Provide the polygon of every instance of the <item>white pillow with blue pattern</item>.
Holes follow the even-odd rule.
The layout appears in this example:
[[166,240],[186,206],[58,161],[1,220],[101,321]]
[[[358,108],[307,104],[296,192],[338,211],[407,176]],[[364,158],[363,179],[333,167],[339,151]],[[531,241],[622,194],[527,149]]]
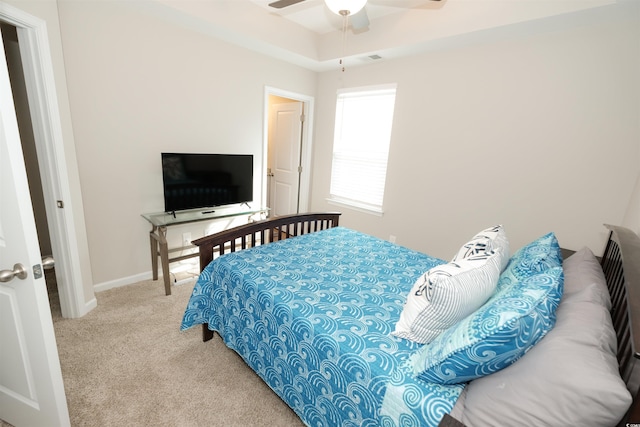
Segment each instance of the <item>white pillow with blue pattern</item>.
[[510,249],[508,240],[503,225],[497,225],[481,231],[470,240],[462,246],[452,260],[454,262],[461,259],[470,258],[476,255],[494,251],[498,249],[502,249],[503,257],[501,268],[501,272],[505,268],[509,260],[510,254]]
[[446,384],[463,383],[497,371],[513,363],[542,338],[555,325],[555,312],[562,296],[564,279],[560,249],[554,234],[550,233],[517,251],[500,277],[496,292],[485,305],[437,337],[434,341],[418,350],[411,359],[414,371],[418,378],[431,382]]
[[[483,231],[463,246],[451,262],[431,268],[417,280],[409,293],[399,320],[392,335],[420,343],[427,343],[476,310],[494,293],[501,271],[510,256],[504,250],[508,251],[508,243],[502,227],[498,226]],[[493,243],[499,236],[502,240],[499,245]]]

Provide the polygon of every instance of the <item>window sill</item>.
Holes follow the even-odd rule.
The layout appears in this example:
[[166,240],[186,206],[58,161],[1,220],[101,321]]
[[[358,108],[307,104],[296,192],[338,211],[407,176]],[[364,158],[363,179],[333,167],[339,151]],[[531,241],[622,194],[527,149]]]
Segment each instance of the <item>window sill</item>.
[[332,205],[344,207],[352,209],[361,212],[377,216],[382,217],[384,213],[382,209],[377,209],[351,202],[347,201],[334,199],[330,198],[326,198],[327,202]]

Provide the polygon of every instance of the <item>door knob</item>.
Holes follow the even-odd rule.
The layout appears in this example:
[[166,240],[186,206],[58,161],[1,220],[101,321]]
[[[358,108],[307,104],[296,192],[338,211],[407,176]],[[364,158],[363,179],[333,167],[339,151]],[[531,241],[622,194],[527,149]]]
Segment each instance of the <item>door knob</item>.
[[13,270],[0,270],[0,282],[4,282],[3,283],[11,281],[15,277],[23,280],[27,278],[27,271],[22,264],[18,263],[14,265]]
[[46,256],[42,258],[42,266],[44,270],[48,270],[54,268],[55,266],[55,261],[53,257],[49,256]]

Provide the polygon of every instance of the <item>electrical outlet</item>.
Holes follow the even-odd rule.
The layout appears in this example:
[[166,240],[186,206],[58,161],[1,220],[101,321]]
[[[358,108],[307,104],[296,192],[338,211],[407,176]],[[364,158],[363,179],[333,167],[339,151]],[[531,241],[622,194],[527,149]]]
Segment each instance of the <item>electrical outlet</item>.
[[186,232],[182,234],[183,247],[184,246],[191,246],[191,241],[192,241],[190,232]]
[[394,235],[390,235],[389,237],[389,241],[392,243],[396,243],[396,236]]

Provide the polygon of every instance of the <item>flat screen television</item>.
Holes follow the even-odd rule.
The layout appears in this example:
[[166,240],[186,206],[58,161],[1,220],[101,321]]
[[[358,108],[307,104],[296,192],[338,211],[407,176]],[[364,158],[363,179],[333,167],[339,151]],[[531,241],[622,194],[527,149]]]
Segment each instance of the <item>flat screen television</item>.
[[172,212],[190,209],[204,208],[243,203],[247,203],[253,200],[253,155],[233,154],[162,153],[161,153],[162,157],[162,162],[164,197],[165,212]]

